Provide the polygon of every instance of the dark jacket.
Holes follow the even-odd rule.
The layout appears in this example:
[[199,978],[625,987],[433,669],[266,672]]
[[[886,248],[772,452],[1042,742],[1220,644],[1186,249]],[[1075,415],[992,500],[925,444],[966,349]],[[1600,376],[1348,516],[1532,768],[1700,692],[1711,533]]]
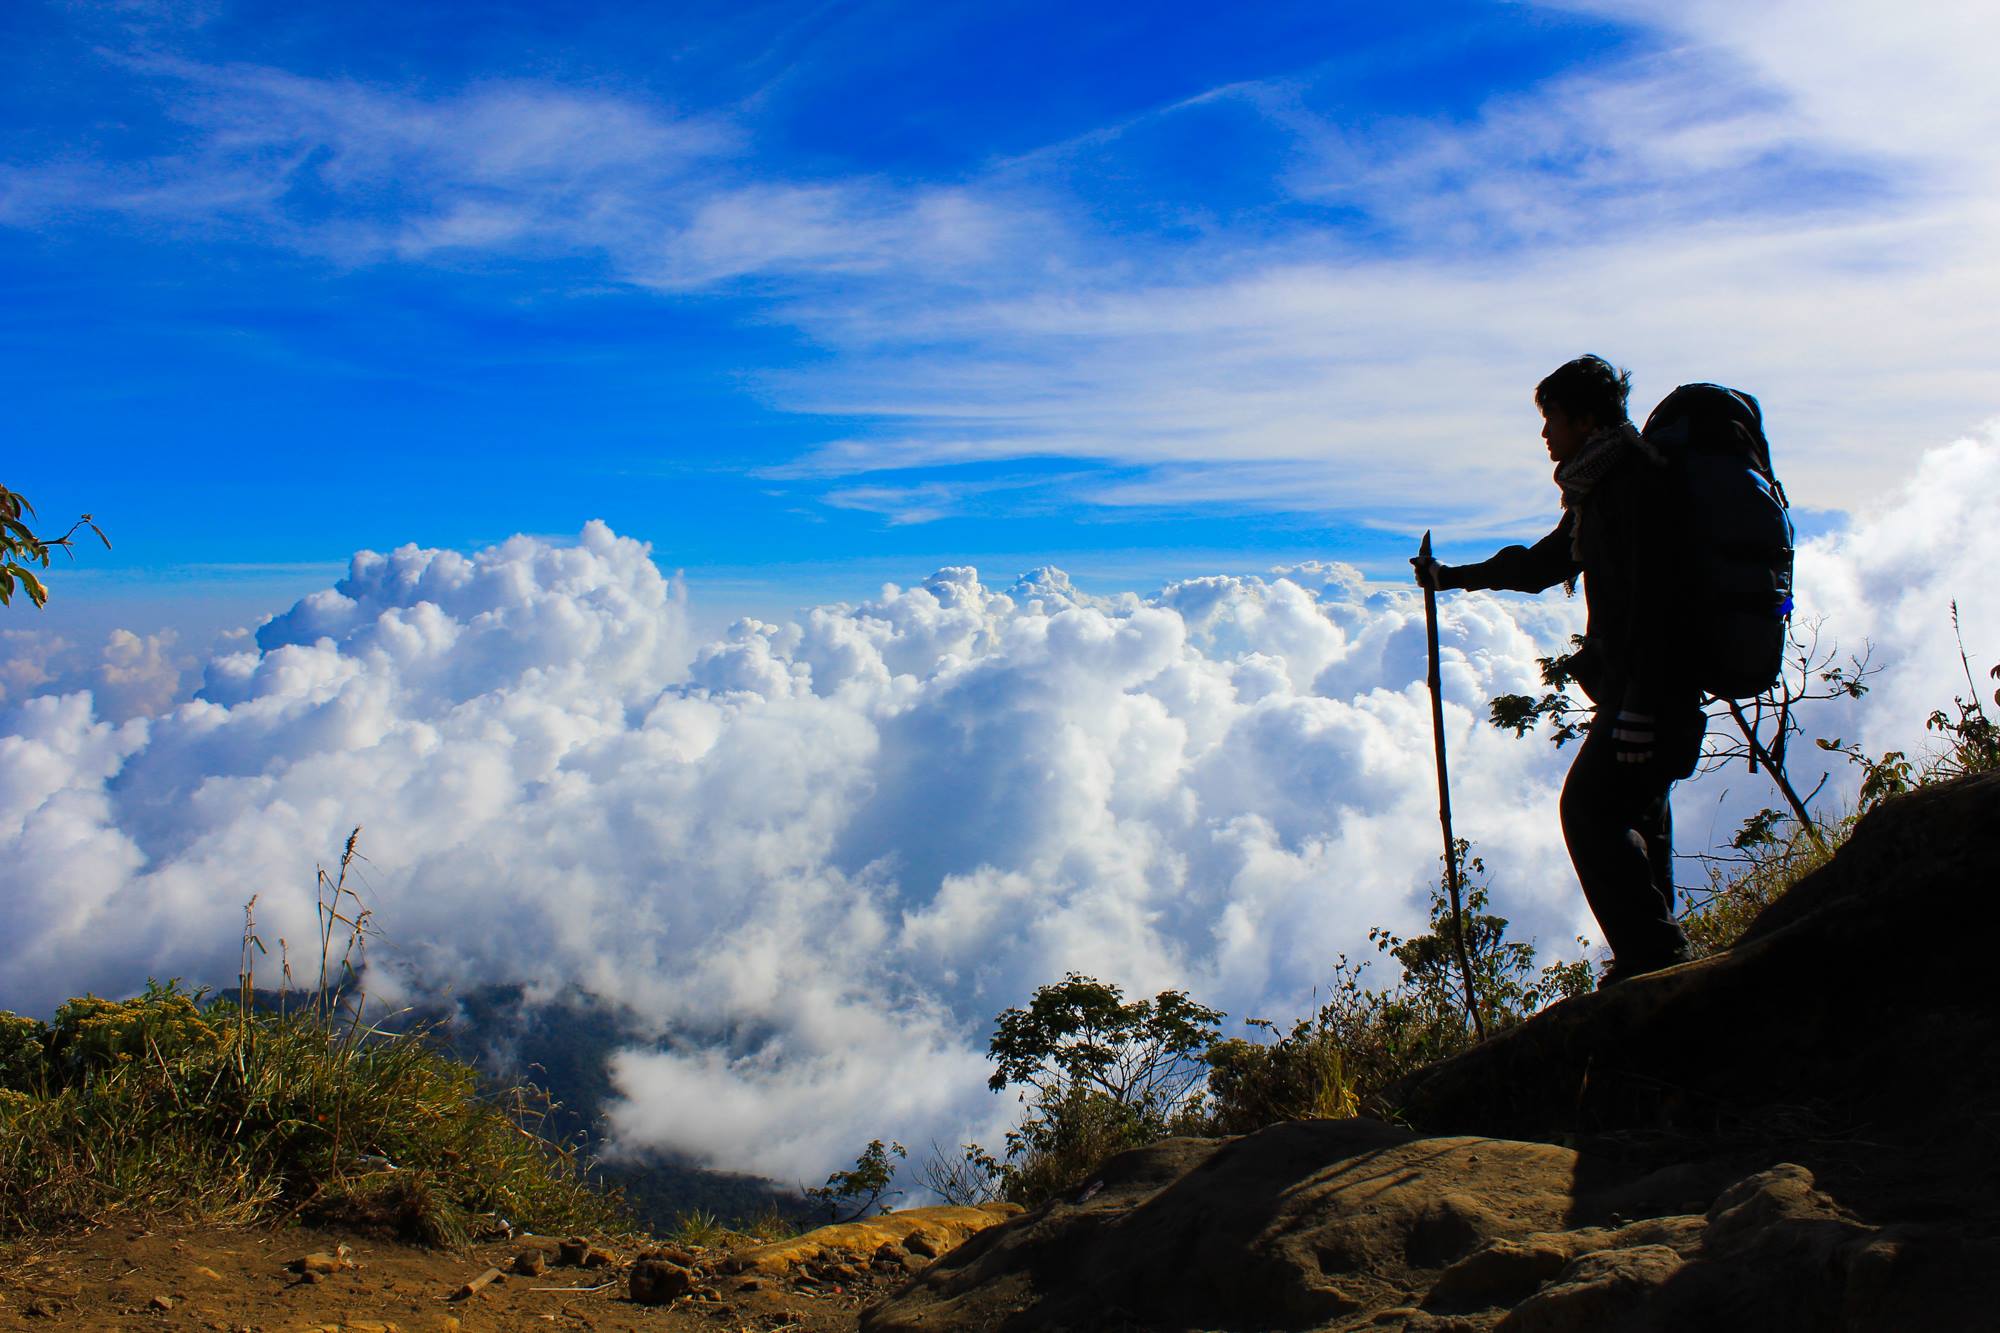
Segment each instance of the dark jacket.
[[1681,565],[1664,469],[1634,450],[1598,483],[1582,508],[1582,560],[1572,557],[1571,510],[1565,510],[1555,529],[1531,547],[1508,546],[1483,563],[1440,569],[1440,586],[1470,589],[1501,589],[1534,593],[1581,575],[1587,606],[1586,640],[1570,662],[1572,674],[1596,704],[1657,716],[1697,705],[1700,693],[1682,655]]

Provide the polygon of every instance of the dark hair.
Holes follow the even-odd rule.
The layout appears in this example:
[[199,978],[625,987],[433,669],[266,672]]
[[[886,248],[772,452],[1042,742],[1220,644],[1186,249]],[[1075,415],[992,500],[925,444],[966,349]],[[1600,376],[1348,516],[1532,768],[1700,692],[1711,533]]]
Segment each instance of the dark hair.
[[1587,355],[1566,363],[1543,379],[1535,389],[1535,403],[1545,414],[1553,407],[1574,418],[1593,417],[1603,426],[1615,425],[1626,420],[1631,377],[1629,372],[1615,367],[1601,357]]

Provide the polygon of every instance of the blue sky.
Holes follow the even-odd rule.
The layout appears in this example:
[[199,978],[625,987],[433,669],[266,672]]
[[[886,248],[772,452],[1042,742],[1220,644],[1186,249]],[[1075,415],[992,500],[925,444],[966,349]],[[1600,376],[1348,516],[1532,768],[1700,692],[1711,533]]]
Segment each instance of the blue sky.
[[[382,999],[494,980],[604,995],[685,1044],[622,1059],[619,1137],[789,1179],[818,1178],[870,1138],[997,1143],[1015,1107],[984,1090],[989,1017],[1069,969],[1277,1019],[1309,1010],[1335,956],[1364,957],[1369,928],[1420,929],[1438,862],[1423,613],[1402,561],[1428,527],[1448,560],[1543,531],[1555,508],[1530,388],[1559,362],[1592,349],[1633,367],[1640,411],[1681,381],[1715,378],[1759,393],[1802,529],[1799,624],[1884,668],[1864,702],[1801,714],[1794,765],[1834,765],[1809,736],[1921,752],[1924,716],[1964,687],[1954,622],[1974,664],[1991,664],[2000,607],[2000,101],[1991,94],[2000,11],[1951,0],[1624,0],[1371,6],[497,5],[20,0],[0,8],[0,476],[56,524],[88,508],[118,543],[54,571],[51,609],[0,612],[0,1004],[24,1013],[164,975],[228,982],[252,894],[264,939],[307,937],[312,868],[364,827]],[[1579,626],[1578,600],[1465,594],[1440,608],[1456,829],[1480,849],[1514,929],[1554,950],[1596,929],[1570,879],[1553,809],[1570,753],[1486,726],[1489,698],[1539,687],[1537,660]],[[1676,798],[1684,851],[1718,847],[1772,794],[1728,765]]]
[[1557,360],[1593,348],[1635,367],[1646,402],[1683,378],[1726,378],[1763,392],[1808,530],[1837,522],[1916,457],[1995,412],[1993,267],[1976,240],[1994,208],[1990,99],[1941,8],[1890,33],[1864,9],[1771,9],[1749,20],[1716,6],[1460,4],[1428,6],[287,5],[171,0],[161,3],[9,5],[1,19],[0,428],[14,443],[6,476],[53,520],[89,508],[117,543],[64,572],[52,618],[238,620],[281,607],[367,546],[478,547],[514,532],[574,534],[592,517],[648,542],[711,614],[853,597],[963,561],[1005,576],[1054,561],[1105,587],[1321,555],[1389,573],[1422,527],[1465,554],[1537,528],[1550,509],[1527,388]]

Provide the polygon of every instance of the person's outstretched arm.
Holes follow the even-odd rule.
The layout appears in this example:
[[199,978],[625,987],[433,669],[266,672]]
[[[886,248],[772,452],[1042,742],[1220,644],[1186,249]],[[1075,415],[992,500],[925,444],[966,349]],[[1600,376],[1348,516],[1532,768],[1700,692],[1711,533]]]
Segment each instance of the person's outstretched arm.
[[1452,567],[1433,561],[1428,568],[1429,580],[1424,566],[1417,568],[1417,582],[1438,589],[1482,590],[1493,589],[1536,593],[1576,576],[1582,567],[1571,555],[1570,514],[1567,510],[1554,529],[1532,546],[1509,545],[1484,562]]

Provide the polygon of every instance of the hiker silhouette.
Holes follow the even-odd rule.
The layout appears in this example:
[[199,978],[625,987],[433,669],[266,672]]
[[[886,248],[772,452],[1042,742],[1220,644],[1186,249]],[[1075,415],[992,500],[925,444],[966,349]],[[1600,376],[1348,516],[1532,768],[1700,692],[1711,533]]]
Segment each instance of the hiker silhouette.
[[1417,582],[1432,589],[1500,589],[1533,593],[1582,581],[1587,610],[1587,633],[1568,666],[1596,710],[1564,785],[1560,805],[1563,834],[1580,884],[1614,957],[1600,984],[1606,985],[1687,960],[1689,944],[1673,916],[1671,787],[1695,769],[1706,724],[1696,672],[1688,662],[1681,573],[1664,479],[1666,461],[1627,417],[1630,375],[1597,356],[1584,356],[1560,366],[1537,386],[1534,399],[1544,418],[1542,434],[1561,494],[1562,514],[1553,531],[1531,546],[1510,545],[1480,563],[1458,566],[1413,557]]

